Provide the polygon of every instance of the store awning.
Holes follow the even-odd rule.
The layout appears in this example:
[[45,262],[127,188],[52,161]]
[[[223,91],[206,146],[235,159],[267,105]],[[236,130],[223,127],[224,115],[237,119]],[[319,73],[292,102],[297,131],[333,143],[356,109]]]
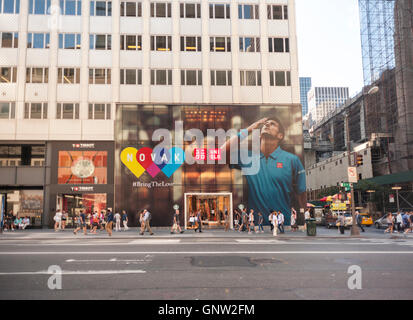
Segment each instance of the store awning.
[[381,176],[363,180],[365,181],[381,185],[398,184],[413,182],[413,171],[405,171],[407,172],[402,172],[400,173]]

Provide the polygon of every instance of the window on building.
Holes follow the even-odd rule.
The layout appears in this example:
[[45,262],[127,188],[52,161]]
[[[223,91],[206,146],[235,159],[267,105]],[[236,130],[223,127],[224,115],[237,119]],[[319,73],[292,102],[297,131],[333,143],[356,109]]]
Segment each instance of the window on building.
[[56,118],[57,119],[79,119],[79,104],[77,103],[57,103]]
[[58,68],[58,83],[61,84],[79,84],[80,82],[80,68]]
[[166,3],[159,2],[155,3],[151,3],[150,5],[150,9],[151,17],[159,17],[163,18],[167,17],[170,18],[171,16],[171,3]]
[[170,36],[151,36],[151,51],[172,51],[172,37]]
[[243,86],[260,86],[262,85],[261,78],[261,71],[245,71],[241,70],[240,73],[240,85]]
[[90,16],[111,16],[112,14],[112,1],[90,1]]
[[74,34],[63,33],[59,34],[59,49],[81,49],[81,34]]
[[111,35],[109,34],[93,34],[88,37],[90,37],[89,48],[92,50],[111,50]]
[[181,70],[181,85],[192,86],[201,86],[202,84],[202,71],[200,70]]
[[142,49],[142,36],[140,35],[121,35],[120,40],[120,46],[121,50],[136,50],[141,51]]
[[81,12],[82,2],[81,0],[60,0],[60,6],[61,14],[64,15],[81,16]]
[[111,69],[106,69],[96,68],[94,69],[90,68],[89,71],[89,84],[111,84]]
[[9,14],[19,14],[20,4],[20,0],[0,0],[0,13]]
[[181,51],[194,51],[201,52],[202,50],[202,44],[201,37],[189,36],[182,36],[181,39]]
[[0,102],[0,119],[14,119],[15,117],[15,103],[13,102]]
[[45,103],[25,103],[24,116],[25,119],[47,119],[48,103],[44,102]]
[[172,70],[151,70],[151,85],[172,85]]
[[268,5],[267,8],[267,18],[271,20],[287,20],[288,18],[288,6],[276,5]]
[[122,1],[120,7],[120,14],[121,16],[130,17],[142,17],[142,4],[141,2],[133,1]]
[[260,38],[248,37],[240,37],[239,39],[239,43],[240,51],[243,52],[260,52]]
[[213,52],[231,52],[231,38],[229,37],[210,37],[210,51]]
[[50,44],[50,34],[48,33],[28,33],[27,42],[27,48],[44,49],[49,48]]
[[51,0],[29,0],[29,14],[36,14],[40,15],[49,14],[51,13],[47,11],[49,10],[51,4]]
[[209,9],[210,19],[230,19],[230,5],[228,4],[209,4]]
[[291,86],[291,78],[290,71],[270,71],[270,86]]
[[18,48],[18,32],[1,32],[0,35],[1,40],[0,47],[1,48]]
[[259,6],[257,5],[239,4],[238,7],[238,18],[241,19],[259,19]]
[[120,84],[123,85],[142,85],[142,70],[140,69],[120,69]]
[[181,3],[180,6],[180,17],[183,18],[201,18],[201,4],[199,3]]
[[17,67],[0,67],[0,83],[16,83],[17,79]]
[[268,39],[269,43],[269,52],[281,52],[279,53],[285,52],[289,52],[289,38],[270,38]]
[[111,104],[97,103],[93,103],[95,104],[89,104],[88,117],[88,119],[99,120],[107,120],[111,119]]
[[30,68],[26,68],[26,83],[48,83],[48,68],[28,67]]
[[211,85],[214,86],[232,86],[232,72],[229,70],[226,71],[222,70],[211,70]]

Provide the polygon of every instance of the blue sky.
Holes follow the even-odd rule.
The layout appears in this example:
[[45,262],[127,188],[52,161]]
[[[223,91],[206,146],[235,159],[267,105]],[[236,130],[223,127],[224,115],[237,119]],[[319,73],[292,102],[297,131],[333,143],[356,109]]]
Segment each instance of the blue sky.
[[358,0],[296,0],[297,37],[298,45],[299,75],[312,77],[313,85],[318,86],[342,86],[350,88],[350,95],[353,96],[361,90],[363,85],[363,75],[361,55],[360,30]]

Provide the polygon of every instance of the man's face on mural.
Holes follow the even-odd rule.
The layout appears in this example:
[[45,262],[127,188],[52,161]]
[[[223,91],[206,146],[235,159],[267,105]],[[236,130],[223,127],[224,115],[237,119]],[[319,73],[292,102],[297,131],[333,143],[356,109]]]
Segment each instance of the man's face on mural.
[[270,119],[264,123],[264,125],[261,130],[261,136],[267,135],[274,139],[281,140],[284,138],[284,134],[281,132],[280,131],[280,126],[278,122],[274,120]]

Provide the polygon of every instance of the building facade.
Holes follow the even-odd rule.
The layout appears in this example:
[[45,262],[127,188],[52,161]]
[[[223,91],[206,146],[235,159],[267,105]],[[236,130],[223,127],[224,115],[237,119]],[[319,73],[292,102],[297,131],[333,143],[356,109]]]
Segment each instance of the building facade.
[[332,112],[339,106],[343,104],[349,97],[349,91],[348,87],[312,87],[308,93],[308,115],[311,125],[311,126],[319,122],[326,117]]
[[[156,126],[170,128],[177,105],[186,110],[198,106],[204,106],[208,122],[218,106],[247,108],[260,106],[270,108],[275,115],[289,108],[299,108],[300,98],[298,74],[295,8],[294,0],[217,1],[136,1],[38,0],[34,1],[2,0],[0,12],[1,25],[0,136],[1,159],[0,178],[0,192],[7,195],[7,210],[19,215],[31,215],[34,225],[51,226],[54,212],[58,209],[68,212],[71,219],[81,208],[87,211],[129,208],[138,209],[138,205],[126,205],[136,200],[121,195],[115,180],[119,175],[120,146],[130,145],[150,139],[143,127]],[[123,127],[115,128],[128,106],[139,111],[142,105],[151,110],[136,122],[132,131],[138,134],[139,139],[130,139]],[[301,111],[298,116],[294,110],[290,123],[284,124],[293,150],[300,156]],[[242,121],[235,115],[232,124],[237,123],[239,129],[250,124],[248,120]],[[157,225],[170,224],[169,218],[155,218]],[[165,112],[170,116],[167,123],[157,121]],[[224,192],[217,183],[215,193]],[[191,122],[198,126],[203,117]],[[228,203],[224,200],[225,210],[231,209]],[[231,187],[223,190],[232,195]],[[168,198],[171,205],[175,198]],[[146,205],[152,210],[152,202]],[[133,217],[136,212],[127,212]]]
[[299,78],[300,86],[300,100],[302,107],[302,113],[304,117],[308,112],[308,97],[307,95],[312,86],[312,82],[311,77],[301,77]]

